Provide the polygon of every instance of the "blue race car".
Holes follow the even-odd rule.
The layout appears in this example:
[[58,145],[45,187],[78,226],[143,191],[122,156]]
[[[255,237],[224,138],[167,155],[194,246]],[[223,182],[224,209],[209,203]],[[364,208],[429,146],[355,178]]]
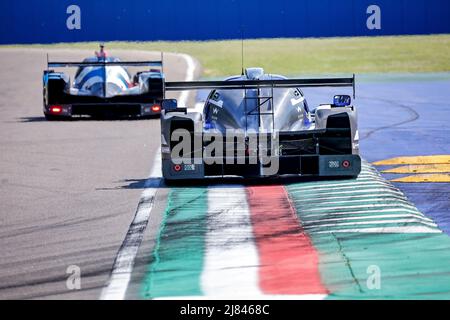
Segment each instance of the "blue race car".
[[[48,66],[43,75],[43,112],[47,120],[65,119],[84,115],[97,117],[106,116],[112,116],[127,117],[132,116],[143,117],[155,115],[159,115],[161,111],[160,101],[164,98],[163,81],[163,61],[141,61],[125,62],[115,57],[108,57],[101,44],[101,50],[93,57],[86,58],[81,62],[48,62]],[[60,68],[63,67],[78,67],[73,83],[68,75],[62,72],[56,72],[49,68]],[[128,66],[139,67],[151,67],[145,71],[138,72],[132,77],[127,69]]]

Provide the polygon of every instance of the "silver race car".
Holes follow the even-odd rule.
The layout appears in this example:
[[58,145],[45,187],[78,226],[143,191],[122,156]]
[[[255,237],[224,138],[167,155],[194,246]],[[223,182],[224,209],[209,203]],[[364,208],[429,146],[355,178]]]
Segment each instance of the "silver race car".
[[[122,62],[119,58],[107,56],[102,45],[100,50],[95,56],[85,59],[81,62],[48,62],[48,66],[43,75],[43,111],[46,118],[50,120],[70,118],[75,115],[104,116],[135,116],[142,117],[160,114],[161,110],[160,102],[163,98],[161,89],[154,91],[162,81],[163,75],[162,70],[163,66],[162,61],[152,61]],[[73,83],[67,74],[60,72],[56,72],[50,68],[60,68],[63,67],[77,67]],[[138,72],[132,77],[126,68],[130,66],[137,67],[149,67],[144,71]]]
[[356,109],[351,103],[351,97],[347,95],[336,95],[333,102],[317,106],[314,110],[310,109],[301,89],[303,87],[353,87],[353,96],[355,91],[355,77],[348,78],[302,79],[288,79],[282,76],[266,74],[261,68],[248,68],[240,75],[220,81],[165,82],[165,91],[206,89],[210,90],[202,111],[191,111],[177,106],[176,100],[163,100],[162,104],[163,108],[161,116],[162,166],[163,177],[168,181],[198,179],[215,176],[263,177],[284,175],[357,177],[361,169]]

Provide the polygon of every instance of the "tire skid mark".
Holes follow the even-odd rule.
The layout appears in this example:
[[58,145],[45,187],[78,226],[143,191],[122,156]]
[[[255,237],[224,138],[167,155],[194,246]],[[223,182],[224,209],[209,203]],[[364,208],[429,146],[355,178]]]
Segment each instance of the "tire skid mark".
[[410,116],[406,119],[402,121],[392,124],[378,127],[367,132],[361,137],[360,136],[360,141],[367,139],[373,134],[379,131],[389,129],[413,122],[419,119],[420,117],[419,113],[415,111],[413,107],[412,107],[407,104],[399,102],[394,100],[384,99],[377,97],[358,97],[361,99],[367,99],[379,101],[391,104],[407,111]]

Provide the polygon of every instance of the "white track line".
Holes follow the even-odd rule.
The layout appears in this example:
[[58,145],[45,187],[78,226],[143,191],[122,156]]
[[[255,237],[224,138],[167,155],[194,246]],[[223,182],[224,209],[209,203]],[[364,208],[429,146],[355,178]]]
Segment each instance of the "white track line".
[[[102,291],[100,298],[102,300],[124,300],[131,276],[134,265],[134,261],[143,238],[144,231],[146,229],[157,191],[161,183],[161,150],[159,149],[154,159],[152,168],[149,177],[145,183],[145,188],[142,193],[139,202],[134,218],[129,228],[126,236],[117,254],[107,286]],[[192,58],[185,54],[179,54],[185,61],[187,65],[185,80],[189,81],[193,80],[195,72],[195,64]],[[184,90],[178,101],[182,105],[186,105],[190,93]]]
[[370,228],[346,229],[341,229],[321,231],[308,231],[311,233],[321,234],[324,233],[380,233],[442,233],[442,231],[438,229],[434,228],[430,228],[425,226],[400,226],[398,227],[392,227]]
[[370,174],[364,173],[366,174],[360,174],[357,179],[354,180],[359,181],[361,181],[369,179],[371,179],[379,181],[385,181],[385,179],[379,175],[374,174]]
[[328,194],[332,195],[335,194],[334,190],[344,190],[347,192],[355,191],[360,190],[365,190],[361,188],[385,188],[388,190],[395,190],[395,191],[399,190],[392,186],[385,185],[381,185],[375,182],[370,184],[357,185],[358,189],[354,186],[346,186],[348,187],[343,186],[338,188],[324,188],[326,187],[318,188],[312,188],[301,190],[295,190],[291,192],[296,193],[302,192],[300,193],[307,195],[311,194],[319,194],[324,195]]
[[[185,81],[190,81],[194,80],[195,72],[196,65],[192,57],[186,54],[177,54],[184,59],[187,65],[187,67]],[[186,107],[188,102],[188,99],[190,91],[182,91],[178,100],[178,105],[181,107]]]
[[[310,195],[306,198],[301,200],[296,198],[295,202],[302,202],[304,201],[309,203],[311,200],[330,199],[336,198],[339,199],[350,197],[354,198],[365,197],[369,195],[376,194],[376,192],[382,192],[386,194],[391,194],[397,196],[401,198],[407,199],[404,194],[399,191],[383,188],[374,188],[370,189],[352,190],[347,191],[327,193],[319,193],[319,196]],[[331,194],[335,195],[340,194],[343,196],[328,197],[327,194]],[[360,195],[354,195],[359,193],[364,193],[363,195],[359,194]]]
[[321,201],[321,203],[330,203],[327,201],[322,201],[325,200],[358,201],[365,201],[363,200],[369,201],[372,199],[377,199],[381,200],[386,199],[398,199],[406,201],[409,199],[399,194],[391,193],[386,191],[386,195],[380,194],[375,194],[353,195],[348,193],[346,196],[338,196],[328,197],[324,196],[316,197],[311,196],[311,198],[307,199],[296,199],[295,202],[298,203],[304,203],[309,204],[314,201]]
[[[374,200],[366,199],[354,200],[332,201],[320,201],[321,206],[320,208],[322,208],[327,209],[329,205],[340,205],[359,204],[370,201],[370,205],[375,204],[388,204],[386,205],[397,203],[401,205],[407,205],[414,206],[414,204],[408,201],[396,198],[387,199],[386,197],[382,199],[381,200],[381,201],[373,199]],[[311,205],[303,205],[302,207],[302,211],[303,209],[307,210],[313,208],[318,208],[318,207],[313,204],[309,204]]]
[[[340,201],[319,201],[323,208],[324,203],[325,205],[340,204],[349,204],[365,202],[386,203],[390,203],[395,202],[405,204],[412,205],[412,203],[404,199],[401,199],[397,197],[391,197],[386,196],[382,197],[369,197],[362,199],[343,199]],[[304,208],[316,207],[317,200],[313,198],[310,203],[304,204],[303,207]]]
[[420,217],[424,219],[428,220],[432,222],[432,220],[422,215],[417,209],[413,210],[404,208],[395,208],[393,209],[383,209],[367,210],[363,210],[344,212],[327,212],[319,214],[313,214],[306,216],[308,217],[303,217],[304,222],[305,221],[310,221],[306,219],[313,217],[332,216],[340,216],[360,214],[362,215],[367,214],[378,214],[387,212],[392,213],[396,213],[400,212],[405,213],[410,213],[416,217]]
[[201,276],[201,284],[202,290],[206,297],[231,297],[235,299],[240,296],[251,297],[260,296],[258,269],[259,263],[258,254],[254,240],[253,232],[245,189],[244,187],[228,187],[209,187],[208,193],[207,233],[205,239],[205,253],[203,270]]
[[125,298],[125,294],[130,280],[134,264],[134,260],[136,256],[143,237],[144,232],[146,228],[154,202],[156,194],[161,182],[161,171],[160,150],[154,158],[153,165],[150,176],[145,183],[134,218],[129,228],[125,238],[115,260],[108,285],[102,291],[100,298],[102,300],[121,300]]
[[[379,220],[361,221],[357,221],[338,223],[330,223],[314,225],[305,225],[304,228],[308,230],[313,229],[317,229],[325,227],[329,227],[352,226],[363,225],[382,224],[390,224],[395,223],[393,224],[415,223],[422,224],[426,225],[430,227],[436,227],[438,226],[434,223],[427,222],[423,221],[419,221],[418,219],[397,219],[395,220],[389,219],[385,220]],[[377,217],[380,218],[382,217]]]
[[326,223],[330,221],[339,221],[360,220],[367,219],[372,220],[370,219],[393,218],[413,218],[419,220],[425,221],[426,222],[433,223],[433,222],[429,220],[419,216],[416,216],[412,214],[385,214],[387,215],[383,215],[361,216],[347,217],[331,218],[327,218],[319,220],[312,220],[305,222],[304,220],[303,225],[304,227],[321,226],[321,224]]
[[304,209],[300,209],[304,212],[308,212],[325,211],[329,212],[331,215],[330,211],[337,210],[350,209],[355,208],[353,209],[359,208],[364,209],[379,208],[383,208],[392,207],[400,209],[405,208],[415,209],[417,208],[412,205],[406,204],[369,204],[365,205],[348,206],[326,207],[319,207]]
[[[339,187],[339,190],[343,189],[347,189],[351,188],[356,189],[358,189],[354,187],[364,186],[377,187],[384,186],[388,188],[394,189],[396,188],[386,182],[370,180],[371,181],[360,182],[356,182],[351,184],[347,183],[341,184],[343,183],[337,184],[323,184],[299,186],[295,186],[295,188],[294,192],[298,192],[301,190],[305,190],[309,192],[314,192],[318,190],[327,190],[331,193],[335,190],[330,187]],[[306,191],[301,191],[304,192]]]

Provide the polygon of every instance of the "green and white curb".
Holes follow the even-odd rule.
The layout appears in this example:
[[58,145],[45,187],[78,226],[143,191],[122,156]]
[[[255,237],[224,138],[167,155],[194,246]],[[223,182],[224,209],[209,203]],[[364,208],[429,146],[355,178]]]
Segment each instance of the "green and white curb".
[[310,235],[315,246],[320,253],[320,269],[323,282],[330,292],[328,299],[450,299],[450,238],[439,230],[435,223],[424,215],[411,203],[406,198],[403,193],[388,182],[369,164],[364,163],[362,173],[356,181],[329,182],[316,182],[291,185],[287,187],[304,227]]
[[[282,186],[245,187],[237,185],[171,189],[164,218],[150,264],[141,286],[140,296],[145,299],[164,298],[193,298],[304,299],[318,299],[326,297],[332,299],[450,299],[450,238],[440,230],[432,220],[424,215],[396,188],[382,177],[375,168],[364,161],[361,175],[355,180],[340,180],[303,182]],[[288,251],[300,250],[300,256],[312,250],[318,251],[318,264],[304,262],[310,268],[318,268],[321,283],[306,286],[303,294],[283,295],[283,289],[277,290],[277,282],[286,285],[286,281],[277,281],[277,267],[270,268],[270,258],[289,257],[289,253],[271,252],[272,243],[276,246],[284,236],[294,240],[298,237],[310,237],[313,248],[289,246]],[[280,210],[280,218],[289,205],[277,208],[269,201],[263,197],[280,188],[285,189],[298,219],[298,228],[288,229],[279,234],[269,234],[264,240],[257,234],[269,232],[271,223],[274,230],[287,220],[276,220],[266,221],[257,217],[277,217],[263,210]],[[304,277],[309,272],[302,263],[293,277]],[[268,294],[263,276],[270,277],[270,289],[281,294]],[[323,286],[325,293],[307,294],[314,287]],[[278,260],[276,265],[283,266],[285,260]],[[290,264],[289,271],[297,266]],[[266,270],[272,270],[273,274],[268,275]]]

